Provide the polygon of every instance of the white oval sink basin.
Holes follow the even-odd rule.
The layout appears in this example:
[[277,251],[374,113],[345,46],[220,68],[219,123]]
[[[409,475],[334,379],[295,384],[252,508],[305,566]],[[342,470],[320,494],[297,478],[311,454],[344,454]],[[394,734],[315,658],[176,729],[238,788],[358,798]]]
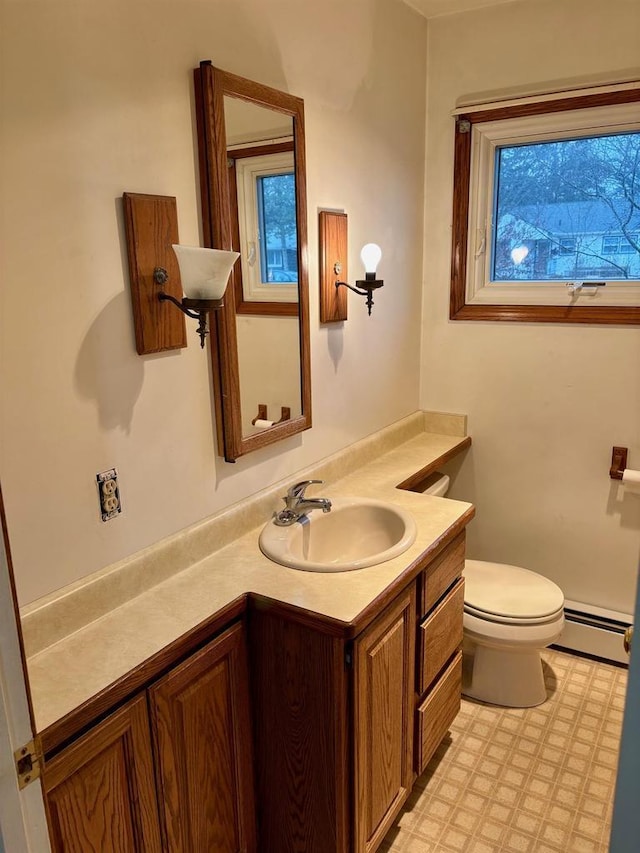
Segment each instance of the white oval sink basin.
[[409,513],[400,507],[371,499],[346,498],[334,500],[329,514],[315,509],[289,527],[281,527],[270,521],[263,529],[258,540],[261,550],[271,560],[287,567],[308,571],[325,572],[343,572],[379,564],[400,555],[415,541],[417,530],[415,522]]

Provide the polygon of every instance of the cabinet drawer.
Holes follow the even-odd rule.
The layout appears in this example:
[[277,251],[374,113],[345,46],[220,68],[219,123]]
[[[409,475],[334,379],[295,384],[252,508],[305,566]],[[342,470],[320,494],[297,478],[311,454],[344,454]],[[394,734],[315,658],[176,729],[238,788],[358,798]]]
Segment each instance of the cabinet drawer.
[[456,579],[461,576],[464,567],[465,549],[465,533],[463,532],[425,569],[422,575],[421,592],[421,615],[425,616]]
[[464,579],[459,579],[451,590],[419,627],[419,665],[418,694],[424,693],[455,651],[462,644],[463,626]]
[[436,685],[416,711],[417,722],[416,731],[416,770],[419,775],[424,771],[428,763],[459,711],[461,699],[462,667],[462,654],[460,650]]

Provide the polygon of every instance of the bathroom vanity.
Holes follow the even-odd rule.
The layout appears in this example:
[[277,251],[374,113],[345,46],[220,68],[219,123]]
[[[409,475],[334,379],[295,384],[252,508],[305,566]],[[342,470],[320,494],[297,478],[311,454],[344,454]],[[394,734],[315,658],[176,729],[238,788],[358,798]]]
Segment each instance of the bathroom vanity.
[[447,536],[435,551],[421,559],[406,584],[383,595],[362,621],[346,628],[335,623],[310,624],[304,613],[293,613],[270,603],[252,602],[250,635],[255,731],[257,809],[262,850],[366,852],[376,850],[409,795],[417,775],[423,771],[456,715],[460,704],[464,542],[463,531],[453,538]]
[[[469,504],[412,493],[434,469],[469,446],[468,437],[420,432],[387,452],[374,445],[364,448],[352,471],[332,485],[330,467],[312,472],[326,479],[323,494],[377,497],[401,505],[416,518],[417,540],[404,554],[375,567],[330,575],[284,568],[266,559],[257,548],[258,529],[227,532],[229,544],[120,604],[29,657],[29,672],[44,761],[43,777],[53,850],[112,851],[298,851],[306,853],[362,853],[376,850],[456,714],[460,703],[464,529],[474,512]],[[256,508],[265,520],[264,501],[276,509],[278,501],[272,492]],[[38,632],[25,620],[27,648]],[[100,578],[91,603],[108,579]],[[237,510],[251,521],[251,507]],[[346,471],[342,458],[333,467]]]

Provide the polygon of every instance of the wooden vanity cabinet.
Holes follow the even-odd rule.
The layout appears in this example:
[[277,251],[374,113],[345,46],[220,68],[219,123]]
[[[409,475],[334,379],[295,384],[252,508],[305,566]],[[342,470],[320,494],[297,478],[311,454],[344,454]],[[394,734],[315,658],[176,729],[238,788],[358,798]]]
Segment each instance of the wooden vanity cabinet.
[[252,763],[252,747],[244,625],[236,624],[177,666],[126,705],[119,709],[45,764],[43,775],[53,853],[136,853],[214,851],[218,853],[243,853],[256,850]]
[[418,647],[416,673],[416,713],[415,768],[417,774],[423,773],[428,763],[459,711],[461,699],[464,580],[461,576],[464,567],[465,547],[464,531],[447,546],[441,554],[419,576]]
[[434,558],[408,580],[357,625],[349,625],[271,600],[250,596],[245,621],[238,622],[167,671],[153,671],[139,693],[45,763],[43,775],[53,853],[156,853],[255,853],[374,853],[380,844],[457,713],[460,705],[464,546],[464,532],[443,546]]
[[414,581],[352,642],[331,634],[331,624],[327,622],[326,631],[291,620],[277,608],[257,606],[250,616],[254,721],[256,741],[258,829],[261,850],[296,853],[367,853],[376,849],[409,794],[413,783],[413,738],[416,594]]

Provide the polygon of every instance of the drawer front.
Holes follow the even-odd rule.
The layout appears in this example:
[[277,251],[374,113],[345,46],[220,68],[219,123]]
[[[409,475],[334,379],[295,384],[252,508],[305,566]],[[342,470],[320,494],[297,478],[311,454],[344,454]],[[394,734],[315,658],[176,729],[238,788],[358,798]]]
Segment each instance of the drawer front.
[[452,655],[462,644],[463,628],[464,579],[459,579],[451,590],[419,627],[419,657],[418,692],[421,696],[428,688]]
[[461,700],[462,666],[462,653],[459,651],[441,678],[416,712],[417,721],[416,732],[416,770],[418,774],[422,773],[442,740],[459,711]]
[[457,578],[461,576],[464,567],[465,551],[465,535],[464,531],[423,571],[422,578],[421,612],[424,617]]

